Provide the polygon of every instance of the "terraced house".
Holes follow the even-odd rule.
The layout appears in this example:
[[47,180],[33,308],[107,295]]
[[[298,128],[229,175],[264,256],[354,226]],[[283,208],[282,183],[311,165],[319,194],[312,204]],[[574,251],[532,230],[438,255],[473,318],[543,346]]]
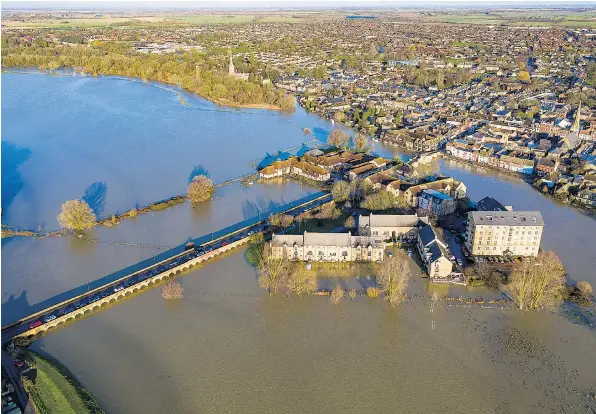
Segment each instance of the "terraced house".
[[466,197],[467,188],[464,183],[453,178],[445,178],[430,182],[424,183],[412,186],[408,188],[404,191],[404,197],[409,206],[414,207],[414,208],[419,206],[419,197],[424,190],[432,189],[447,195],[456,200],[462,199]]
[[361,214],[358,218],[358,231],[360,235],[367,236],[377,236],[382,237],[385,241],[390,239],[404,242],[415,242],[418,235],[419,228],[428,224],[428,218],[415,215],[392,215],[372,214],[366,216]]
[[273,256],[277,258],[285,257],[290,260],[297,261],[347,262],[354,261],[370,261],[379,262],[384,260],[385,245],[381,237],[363,236],[355,236],[350,233],[313,233],[305,231],[303,235],[273,235],[270,245]]
[[268,179],[293,174],[317,181],[326,181],[330,179],[330,172],[321,167],[304,161],[300,161],[296,158],[291,158],[287,160],[279,160],[266,167],[259,171],[259,175],[261,178]]

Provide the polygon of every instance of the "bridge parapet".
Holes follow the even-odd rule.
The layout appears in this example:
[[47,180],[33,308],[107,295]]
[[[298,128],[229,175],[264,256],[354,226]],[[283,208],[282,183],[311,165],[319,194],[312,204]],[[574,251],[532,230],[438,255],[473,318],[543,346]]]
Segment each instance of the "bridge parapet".
[[58,327],[76,319],[80,315],[88,315],[92,312],[100,310],[107,305],[112,304],[120,300],[125,299],[132,294],[136,294],[144,288],[153,287],[166,279],[180,276],[185,272],[202,263],[211,260],[248,242],[251,236],[249,236],[233,242],[183,263],[177,266],[125,288],[117,292],[114,292],[96,301],[88,304],[67,314],[45,323],[39,326],[23,332],[14,337],[23,337],[32,339],[39,334]]

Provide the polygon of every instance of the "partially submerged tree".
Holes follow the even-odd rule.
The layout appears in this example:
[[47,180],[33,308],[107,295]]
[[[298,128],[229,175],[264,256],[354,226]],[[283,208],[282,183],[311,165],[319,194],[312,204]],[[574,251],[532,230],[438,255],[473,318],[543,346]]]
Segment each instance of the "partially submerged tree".
[[350,196],[350,185],[346,181],[340,180],[342,181],[336,181],[333,185],[331,191],[333,198],[335,202],[340,203],[346,201]]
[[411,272],[407,258],[403,252],[399,252],[392,257],[386,258],[381,264],[377,265],[376,274],[377,282],[392,307],[399,303],[404,299]]
[[347,146],[347,145],[349,141],[349,136],[344,132],[336,128],[329,134],[327,138],[327,142],[328,144],[333,146],[339,148]]
[[306,269],[304,263],[296,263],[293,268],[289,276],[288,283],[288,289],[292,292],[298,295],[309,294],[313,292],[317,289],[317,277],[315,271],[310,271]]
[[169,300],[180,299],[183,297],[183,289],[179,282],[175,281],[167,281],[162,288],[162,297]]
[[537,257],[517,265],[512,271],[507,289],[513,301],[519,309],[552,309],[558,306],[562,301],[564,297],[565,287],[565,270],[559,258],[551,251],[545,253],[541,252]]
[[187,192],[187,199],[193,203],[200,203],[208,200],[212,198],[213,194],[215,193],[215,189],[212,180],[204,175],[199,175],[194,177],[188,187]]
[[344,295],[344,291],[339,284],[332,290],[330,297],[330,299],[333,304],[337,304],[343,299]]
[[58,216],[57,219],[61,227],[67,229],[79,231],[83,231],[92,228],[96,225],[96,216],[90,206],[83,200],[68,200],[61,207],[61,212]]
[[286,275],[288,268],[288,260],[284,257],[278,258],[273,255],[269,245],[265,244],[262,253],[260,262],[258,268],[258,275],[259,285],[263,288],[268,290],[270,294],[275,293],[282,284],[283,277]]

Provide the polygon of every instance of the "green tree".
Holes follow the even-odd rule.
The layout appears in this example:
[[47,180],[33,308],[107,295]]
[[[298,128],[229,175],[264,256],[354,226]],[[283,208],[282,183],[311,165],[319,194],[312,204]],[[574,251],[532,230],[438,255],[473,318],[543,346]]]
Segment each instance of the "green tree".
[[530,79],[530,74],[526,71],[525,70],[521,70],[518,74],[518,80],[523,83],[529,83],[531,78]]
[[380,191],[367,196],[361,204],[362,208],[373,211],[378,211],[391,209],[396,207],[396,200],[394,194],[389,191]]
[[61,207],[61,212],[57,218],[59,223],[62,228],[79,231],[83,231],[95,227],[97,218],[93,211],[88,204],[88,203],[83,200],[68,200]]
[[346,201],[350,196],[350,188],[349,184],[345,181],[341,180],[342,181],[336,181],[333,185],[331,191],[333,198],[336,203],[340,203]]

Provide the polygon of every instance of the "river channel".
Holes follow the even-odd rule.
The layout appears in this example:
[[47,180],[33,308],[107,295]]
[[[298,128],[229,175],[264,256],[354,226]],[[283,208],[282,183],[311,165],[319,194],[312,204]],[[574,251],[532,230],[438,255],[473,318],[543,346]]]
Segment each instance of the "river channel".
[[[240,251],[181,277],[185,297],[177,303],[164,302],[156,288],[44,337],[33,345],[66,365],[110,413],[258,413],[347,412],[506,413],[585,412],[596,389],[595,332],[558,314],[446,307],[443,302],[431,303],[432,293],[449,294],[449,287],[432,288],[416,273],[409,287],[410,300],[393,310],[381,301],[358,298],[333,307],[325,297],[268,297],[258,286],[255,274]],[[250,171],[248,161],[307,140],[301,128],[308,127],[322,140],[333,126],[298,108],[295,114],[221,108],[194,96],[185,95],[186,106],[172,90],[119,79],[3,74],[2,147],[4,223],[55,228],[60,205],[65,199],[81,197],[93,183],[104,183],[103,214],[184,192],[191,170],[202,165],[217,183]],[[123,242],[169,247],[251,216],[276,203],[290,202],[316,189],[291,184],[257,184],[247,188],[235,183],[218,190],[215,200],[193,209],[187,204],[138,217],[111,228],[97,228],[87,235],[100,243],[68,236],[48,239],[14,238],[2,239],[2,323],[26,314],[29,306],[148,257],[160,250],[117,244]],[[489,195],[514,208],[540,210],[546,223],[542,246],[559,254],[573,280],[586,279],[596,285],[594,243],[596,221],[541,195],[521,180],[443,160],[436,165],[440,172],[464,180],[472,200]],[[11,168],[7,187],[15,195],[5,204],[5,162]],[[390,155],[397,153],[375,142],[375,151]],[[13,156],[5,159],[5,145]]]

